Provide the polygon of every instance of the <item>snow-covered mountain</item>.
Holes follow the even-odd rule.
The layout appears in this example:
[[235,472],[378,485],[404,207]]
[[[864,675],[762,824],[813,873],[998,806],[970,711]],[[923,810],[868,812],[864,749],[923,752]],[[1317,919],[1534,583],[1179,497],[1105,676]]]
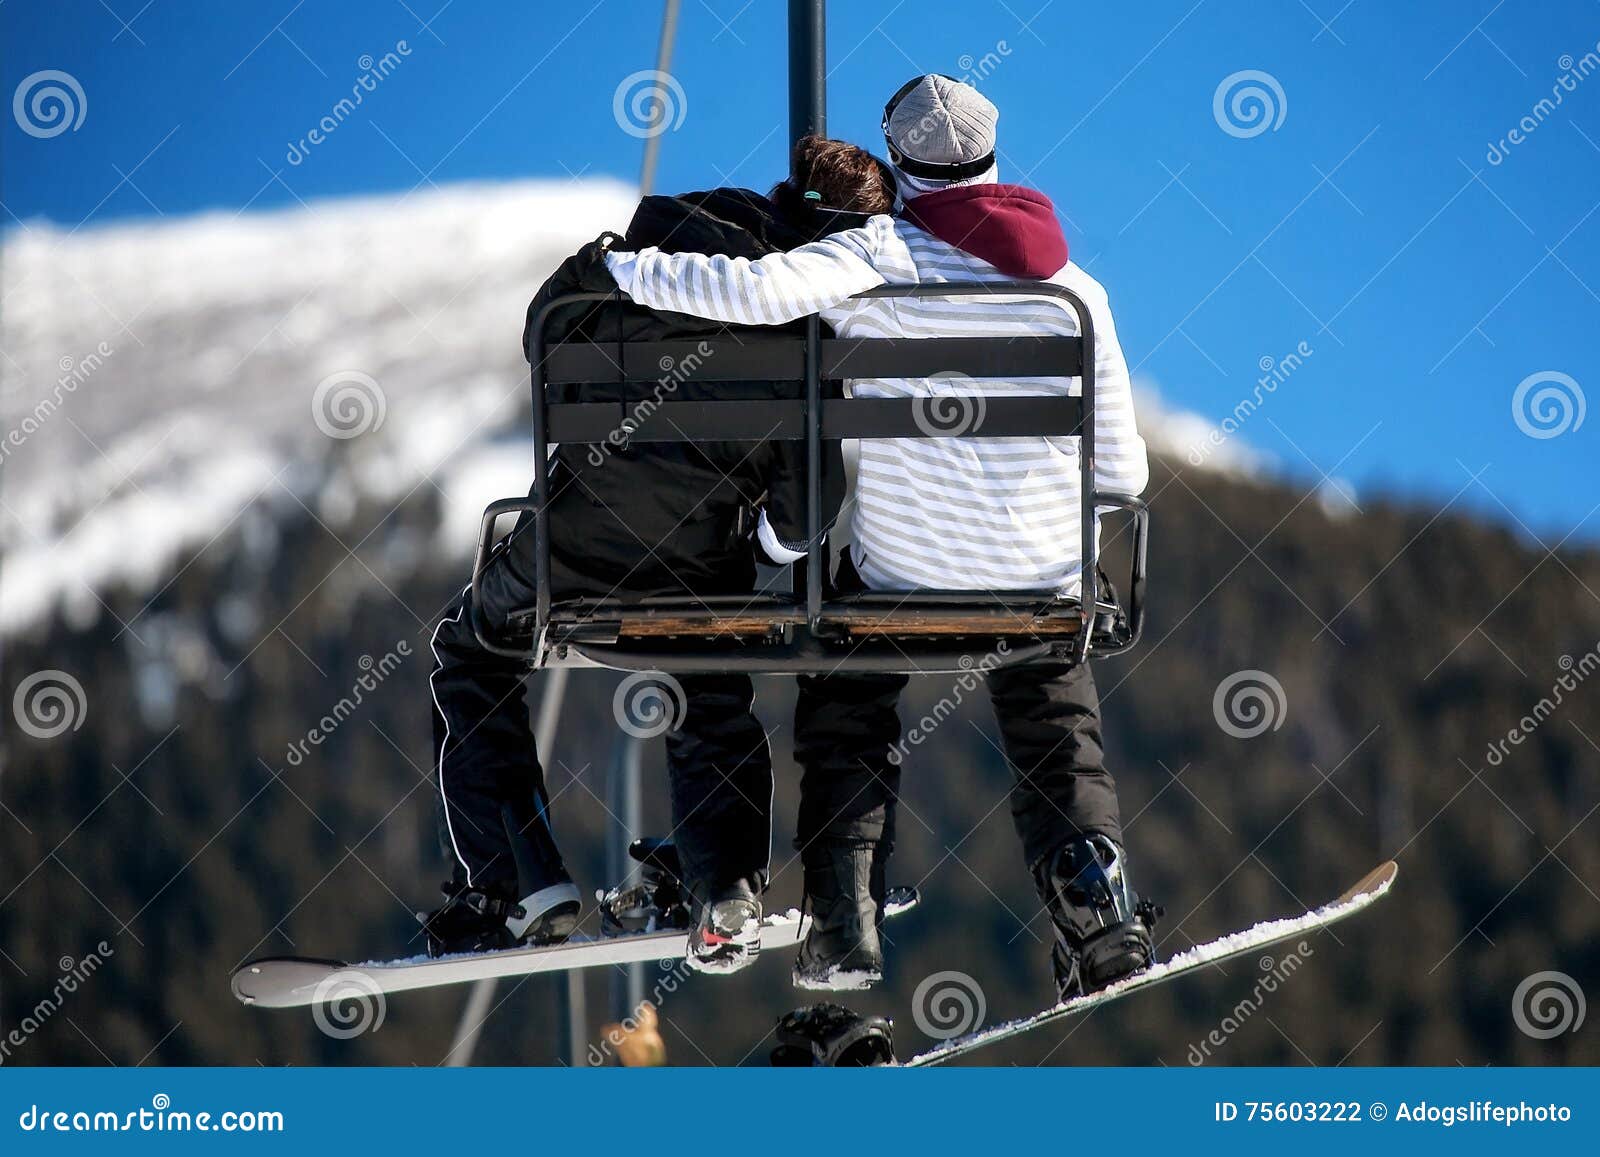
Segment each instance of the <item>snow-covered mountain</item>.
[[[436,486],[445,499],[441,535],[452,549],[466,551],[485,501],[527,489],[528,447],[514,421],[526,388],[518,342],[526,301],[562,257],[603,230],[625,226],[636,193],[618,182],[588,180],[456,186],[399,196],[326,201],[268,213],[220,214],[74,230],[31,224],[9,230],[0,264],[5,296],[0,315],[3,486],[0,490],[0,631],[16,631],[60,604],[80,623],[99,613],[99,592],[115,581],[155,589],[170,577],[178,559],[256,512],[303,505],[335,527],[356,498],[395,499],[419,487]],[[1151,395],[1142,402],[1142,426],[1153,448],[1180,455],[1211,428],[1202,418],[1165,411]],[[1207,464],[1237,471],[1255,460],[1232,444]]]
[[[525,390],[518,340],[524,307],[539,283],[574,246],[626,221],[635,195],[619,183],[589,181],[462,186],[399,197],[342,200],[241,217],[218,214],[71,232],[46,226],[10,230],[3,257],[4,456],[0,629],[17,629],[63,598],[70,610],[94,612],[93,590],[117,578],[158,584],[181,552],[209,541],[248,508],[305,502],[334,522],[354,490],[398,495],[430,481],[471,509],[499,490],[480,448],[505,428]],[[526,446],[518,480],[506,480],[506,493],[526,488]]]

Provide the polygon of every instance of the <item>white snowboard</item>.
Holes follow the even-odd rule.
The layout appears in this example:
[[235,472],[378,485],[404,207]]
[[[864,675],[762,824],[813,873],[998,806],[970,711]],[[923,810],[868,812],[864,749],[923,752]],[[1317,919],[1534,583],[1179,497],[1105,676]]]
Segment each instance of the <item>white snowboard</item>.
[[[677,930],[626,933],[596,938],[578,936],[555,946],[516,948],[433,958],[422,956],[354,964],[306,957],[274,957],[255,960],[239,968],[232,976],[233,994],[245,1004],[271,1008],[299,1007],[366,996],[519,975],[649,961],[674,961],[686,955],[687,931]],[[811,918],[791,909],[765,917],[761,929],[762,950],[795,946],[805,937]],[[894,917],[916,905],[918,898],[914,889],[892,888],[885,906],[885,917]]]
[[1397,875],[1398,865],[1389,860],[1371,872],[1338,899],[1299,916],[1263,922],[1252,927],[1194,947],[1088,995],[1069,1000],[1035,1014],[951,1038],[903,1063],[904,1067],[918,1067],[943,1063],[999,1041],[1010,1039],[1047,1024],[1066,1019],[1206,965],[1283,942],[1327,926],[1360,912],[1388,893]]

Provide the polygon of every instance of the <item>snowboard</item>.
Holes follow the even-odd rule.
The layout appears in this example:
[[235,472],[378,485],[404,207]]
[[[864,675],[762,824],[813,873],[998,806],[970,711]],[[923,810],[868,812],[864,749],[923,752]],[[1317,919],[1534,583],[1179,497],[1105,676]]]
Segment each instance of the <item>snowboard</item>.
[[1267,921],[1209,942],[1195,946],[1088,995],[1076,997],[1032,1015],[952,1037],[902,1063],[902,1067],[917,1067],[941,1064],[1058,1021],[1065,1020],[1218,961],[1265,948],[1326,927],[1364,910],[1391,891],[1399,866],[1391,860],[1374,869],[1338,899],[1298,916]]
[[[357,963],[302,957],[269,957],[248,962],[232,975],[232,992],[242,1003],[267,1008],[301,1007],[417,989],[539,973],[654,961],[668,968],[687,953],[687,927],[634,931],[621,930],[595,937],[577,936],[555,945],[458,954],[434,958],[424,955],[398,959]],[[762,951],[796,946],[809,930],[811,918],[794,909],[764,917],[759,933]],[[919,898],[914,888],[892,888],[886,896],[885,917],[894,917],[916,906]]]

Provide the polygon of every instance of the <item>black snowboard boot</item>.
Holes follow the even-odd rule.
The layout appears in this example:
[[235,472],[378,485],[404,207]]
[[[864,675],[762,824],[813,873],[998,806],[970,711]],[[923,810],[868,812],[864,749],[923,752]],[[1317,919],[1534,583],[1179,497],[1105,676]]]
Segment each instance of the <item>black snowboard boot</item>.
[[770,1055],[774,1067],[864,1067],[894,1064],[891,1020],[877,1015],[863,1016],[836,1004],[825,1003],[791,1011],[780,1020],[777,1029],[778,1045]]
[[1129,883],[1125,857],[1120,847],[1106,836],[1096,834],[1072,837],[1034,867],[1036,882],[1055,927],[1056,941],[1052,957],[1059,998],[1065,1000],[1095,991],[1147,966],[1155,959],[1151,929],[1162,910],[1151,903],[1139,901]]
[[449,881],[440,887],[447,901],[429,914],[419,914],[427,940],[428,956],[436,957],[458,953],[489,951],[513,946],[514,940],[507,926],[507,919],[523,911],[514,898],[514,887],[480,889]]
[[884,912],[886,855],[878,855],[878,848],[842,841],[818,841],[805,852],[804,877],[805,902],[814,920],[797,956],[792,975],[794,986],[807,990],[848,991],[868,989],[882,980],[884,961],[879,932]]
[[451,880],[440,887],[447,901],[431,913],[418,915],[427,939],[428,955],[435,957],[459,953],[490,951],[524,945],[554,944],[565,940],[576,928],[581,907],[576,887],[569,881],[533,894],[521,902],[516,902],[514,885],[476,889]]
[[692,890],[696,896],[709,894],[709,900],[700,905],[697,923],[689,934],[685,963],[692,971],[718,975],[732,974],[754,963],[760,950],[760,927],[763,911],[756,890],[748,881],[740,880],[729,886],[714,891],[698,887]]

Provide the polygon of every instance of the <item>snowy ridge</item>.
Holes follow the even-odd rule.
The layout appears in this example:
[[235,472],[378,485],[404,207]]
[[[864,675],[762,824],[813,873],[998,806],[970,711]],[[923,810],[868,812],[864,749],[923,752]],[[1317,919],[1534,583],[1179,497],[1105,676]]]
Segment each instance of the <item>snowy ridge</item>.
[[[27,222],[4,232],[0,347],[0,635],[26,630],[60,608],[78,628],[99,620],[106,591],[122,585],[149,597],[169,582],[186,556],[231,533],[271,546],[276,520],[313,514],[337,534],[361,502],[394,503],[413,491],[437,489],[444,512],[437,543],[450,556],[467,555],[485,502],[528,489],[530,449],[518,415],[525,413],[526,381],[519,340],[526,302],[555,265],[581,243],[627,224],[637,194],[621,182],[586,180],[457,185],[410,194],[321,201],[286,210],[234,216],[223,213],[77,229]],[[1180,458],[1211,426],[1199,416],[1169,411],[1149,394],[1141,399],[1141,428],[1152,449]],[[1206,467],[1249,474],[1260,465],[1242,445],[1228,445]],[[340,411],[322,386],[331,378],[364,391]]]
[[[118,583],[153,592],[167,580],[182,557],[232,528],[244,531],[304,506],[336,530],[360,500],[393,501],[430,482],[442,491],[448,531],[461,536],[491,498],[527,491],[527,441],[488,452],[525,406],[526,382],[519,342],[525,304],[561,258],[602,231],[626,226],[636,195],[623,183],[591,180],[459,186],[407,196],[348,199],[237,217],[221,214],[76,230],[29,223],[5,232],[0,372],[3,488],[0,492],[0,632],[17,632],[61,605],[80,626],[96,620],[101,592]],[[361,408],[339,412],[317,386],[331,375],[360,375],[375,385]],[[471,530],[450,545],[453,552],[470,550]]]
[[938,1064],[988,1044],[1017,1035],[1044,1024],[1090,1010],[1140,988],[1151,986],[1211,963],[1274,944],[1338,922],[1370,906],[1389,892],[1397,875],[1397,866],[1391,861],[1380,866],[1339,899],[1295,917],[1264,921],[1251,927],[1190,948],[1093,993],[1066,1001],[1038,1013],[999,1024],[941,1042],[906,1063],[910,1067]]

